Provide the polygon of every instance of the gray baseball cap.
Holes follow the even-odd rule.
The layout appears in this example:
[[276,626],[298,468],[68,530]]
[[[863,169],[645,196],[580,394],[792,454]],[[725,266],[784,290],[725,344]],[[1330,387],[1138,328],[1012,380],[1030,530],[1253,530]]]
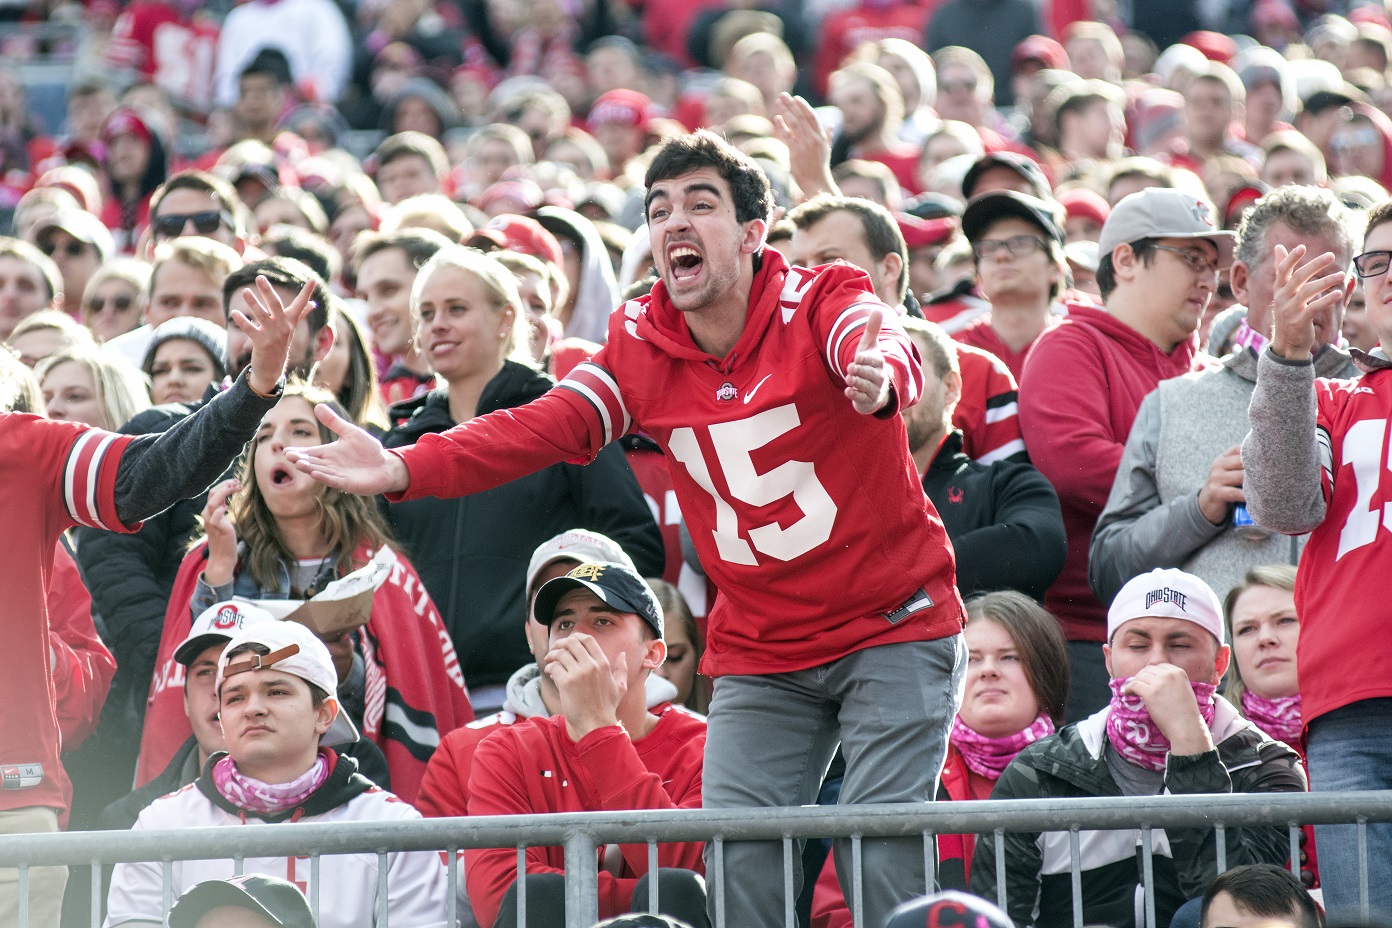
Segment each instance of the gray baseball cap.
[[1148,238],[1209,239],[1218,249],[1218,268],[1225,268],[1231,263],[1235,245],[1235,233],[1221,230],[1216,226],[1213,208],[1206,202],[1183,190],[1151,187],[1143,189],[1124,198],[1114,206],[1100,233],[1098,245],[1099,258],[1111,255],[1117,246]]

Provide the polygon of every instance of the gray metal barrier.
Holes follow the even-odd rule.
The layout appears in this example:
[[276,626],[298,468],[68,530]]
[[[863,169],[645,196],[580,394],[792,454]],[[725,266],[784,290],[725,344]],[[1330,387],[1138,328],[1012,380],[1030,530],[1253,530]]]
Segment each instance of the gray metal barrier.
[[[713,896],[714,928],[726,928],[722,891],[724,877],[723,844],[728,841],[769,841],[783,844],[786,925],[793,925],[792,892],[798,838],[850,838],[855,879],[847,894],[857,926],[863,925],[859,904],[861,839],[921,837],[928,877],[924,893],[936,890],[936,834],[973,834],[996,842],[998,862],[1003,861],[1003,837],[1010,832],[1061,832],[1070,834],[1075,928],[1082,927],[1079,833],[1097,830],[1140,830],[1144,849],[1147,928],[1156,928],[1149,835],[1154,828],[1214,828],[1219,872],[1226,870],[1224,830],[1233,827],[1279,824],[1289,828],[1291,864],[1299,871],[1298,828],[1304,824],[1357,824],[1362,908],[1368,915],[1367,824],[1392,822],[1392,791],[1342,793],[1227,794],[1048,800],[1023,800],[737,810],[679,810],[433,819],[414,822],[270,825],[139,832],[103,832],[0,836],[0,867],[20,869],[21,928],[27,928],[28,867],[48,865],[89,866],[93,869],[93,926],[98,925],[101,866],[122,862],[163,862],[165,911],[172,905],[171,866],[173,860],[232,859],[238,874],[246,857],[310,856],[310,905],[318,915],[319,858],[324,855],[373,852],[379,858],[378,928],[387,928],[385,901],[386,854],[398,851],[447,851],[450,889],[458,886],[458,850],[517,847],[520,875],[526,847],[565,848],[567,928],[588,928],[598,920],[597,851],[604,844],[648,844],[649,870],[656,870],[658,842],[707,841],[712,850],[707,877]],[[449,893],[447,917],[451,926],[457,922],[455,894]],[[518,892],[519,923],[525,924],[526,893]],[[651,879],[648,903],[655,910],[658,883]]]

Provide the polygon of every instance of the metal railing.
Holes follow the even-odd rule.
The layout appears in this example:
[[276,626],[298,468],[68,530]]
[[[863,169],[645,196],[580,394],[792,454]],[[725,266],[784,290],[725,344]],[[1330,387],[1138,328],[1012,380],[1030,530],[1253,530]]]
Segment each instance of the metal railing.
[[[860,841],[875,838],[922,838],[926,873],[925,894],[936,890],[936,835],[975,834],[996,842],[998,868],[1003,860],[1003,835],[1014,832],[1058,832],[1070,834],[1075,928],[1083,926],[1078,836],[1085,831],[1140,830],[1144,859],[1147,928],[1155,928],[1150,832],[1165,828],[1214,829],[1218,872],[1226,870],[1224,830],[1237,827],[1282,825],[1289,829],[1291,867],[1299,871],[1299,826],[1306,824],[1353,824],[1358,826],[1360,897],[1365,918],[1370,904],[1366,825],[1392,822],[1392,792],[1235,794],[957,802],[748,810],[674,810],[436,819],[408,822],[271,825],[156,831],[97,832],[0,836],[0,867],[20,869],[20,928],[27,928],[28,868],[36,866],[90,866],[93,870],[93,926],[99,925],[101,866],[124,862],[163,862],[165,912],[172,904],[171,865],[174,860],[232,859],[237,874],[247,857],[311,857],[310,905],[318,918],[320,856],[369,853],[378,855],[380,880],[385,880],[387,854],[400,851],[446,851],[448,864],[447,921],[457,924],[458,850],[517,847],[519,877],[528,847],[564,847],[567,928],[588,928],[598,920],[597,853],[602,844],[647,844],[650,871],[657,870],[657,843],[703,841],[712,844],[708,880],[714,894],[714,928],[727,928],[722,893],[724,874],[723,845],[730,841],[782,842],[787,925],[791,926],[796,840],[806,838],[851,838],[854,890],[847,895],[858,927],[863,924],[858,902]],[[650,880],[648,908],[656,910],[658,880]],[[519,881],[518,914],[525,913],[526,896]],[[388,927],[380,898],[378,928]],[[998,902],[1005,907],[1005,887],[1001,879]]]

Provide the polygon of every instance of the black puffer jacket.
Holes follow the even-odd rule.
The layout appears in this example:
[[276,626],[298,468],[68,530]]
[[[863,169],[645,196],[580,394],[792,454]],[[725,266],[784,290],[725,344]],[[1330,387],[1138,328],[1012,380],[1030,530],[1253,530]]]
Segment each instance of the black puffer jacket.
[[[660,576],[665,563],[661,534],[621,448],[616,445],[605,448],[591,465],[558,464],[488,491],[457,499],[428,498],[387,505],[391,528],[424,581],[451,635],[469,686],[504,685],[514,671],[532,661],[524,635],[526,570],[534,549],[557,534],[579,527],[605,534],[621,545],[644,576]],[[443,432],[456,425],[449,413],[447,391],[438,390],[391,407],[393,427],[383,441],[388,448],[412,445],[424,434]],[[507,362],[481,393],[478,415],[525,404],[548,391],[555,384],[549,377],[521,364]]]

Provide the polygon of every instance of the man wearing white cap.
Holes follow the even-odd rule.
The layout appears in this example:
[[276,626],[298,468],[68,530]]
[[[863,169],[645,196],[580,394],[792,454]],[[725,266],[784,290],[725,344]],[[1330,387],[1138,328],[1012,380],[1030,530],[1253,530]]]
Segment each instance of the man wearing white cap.
[[[195,781],[212,755],[227,750],[219,720],[219,701],[215,686],[218,663],[229,641],[245,629],[276,620],[270,613],[249,603],[230,600],[216,603],[199,615],[187,636],[174,653],[174,665],[168,681],[158,681],[158,686],[177,686],[182,682],[184,708],[192,733],[179,749],[161,774],[131,793],[110,804],[101,812],[100,827],[108,829],[123,829],[132,827],[143,809],[156,799]],[[360,773],[385,788],[390,784],[386,759],[374,742],[359,738],[339,751],[353,755]]]
[[[227,753],[214,754],[193,786],[153,802],[138,818],[136,830],[240,825],[252,821],[277,824],[412,820],[420,817],[413,808],[360,776],[355,762],[330,748],[358,740],[358,732],[334,696],[338,679],[328,649],[307,627],[291,621],[271,621],[247,626],[229,641],[217,664],[215,687]],[[444,928],[446,875],[437,853],[400,852],[387,855],[388,883],[386,906],[390,923],[397,928]],[[368,928],[375,923],[379,858],[374,855],[335,855],[322,858],[319,867],[319,928]],[[164,919],[161,863],[118,864],[113,873],[106,926],[161,925]],[[233,860],[177,861],[172,866],[173,891],[179,893],[198,882],[234,876]],[[309,863],[293,858],[247,858],[242,870],[283,878],[315,894]]]
[[1061,620],[1068,642],[1072,681],[1067,718],[1076,721],[1100,707],[1107,698],[1102,649],[1106,613],[1088,585],[1088,557],[1093,528],[1109,492],[1141,400],[1162,381],[1197,369],[1200,355],[1195,331],[1215,290],[1219,271],[1232,261],[1234,234],[1217,229],[1210,204],[1177,189],[1149,188],[1124,198],[1111,211],[1099,237],[1097,281],[1106,309],[1074,304],[1061,324],[1038,337],[1020,377],[1019,418],[1033,463],[1058,491],[1068,538],[1068,557],[1044,604]]
[[[1173,568],[1138,575],[1122,588],[1108,612],[1104,652],[1110,677],[1111,703],[1101,711],[1027,747],[1005,771],[992,794],[992,799],[1305,791],[1306,780],[1296,752],[1257,729],[1215,691],[1229,661],[1221,606],[1212,590],[1201,579]],[[1051,832],[1006,834],[1004,851],[1007,910],[1018,925],[1064,928],[1073,924],[1069,834]],[[1126,927],[1146,924],[1139,830],[1082,833],[1083,923]],[[1156,924],[1165,925],[1185,901],[1199,896],[1218,873],[1213,829],[1172,829],[1151,831]],[[1288,850],[1284,825],[1226,829],[1226,867],[1284,861]],[[979,842],[971,869],[973,894],[996,898],[996,855],[993,842]]]

